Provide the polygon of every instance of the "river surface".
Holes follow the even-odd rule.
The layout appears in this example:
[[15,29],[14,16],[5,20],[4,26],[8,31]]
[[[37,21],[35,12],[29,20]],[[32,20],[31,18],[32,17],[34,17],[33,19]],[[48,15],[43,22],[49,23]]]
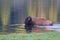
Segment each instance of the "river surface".
[[60,33],[60,24],[53,24],[53,26],[38,26],[36,27],[43,28],[49,30],[59,31]]

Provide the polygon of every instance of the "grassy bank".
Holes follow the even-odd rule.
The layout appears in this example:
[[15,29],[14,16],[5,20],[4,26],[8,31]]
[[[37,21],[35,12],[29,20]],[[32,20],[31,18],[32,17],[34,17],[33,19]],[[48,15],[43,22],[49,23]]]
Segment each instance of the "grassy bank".
[[33,34],[10,34],[4,35],[0,35],[0,40],[60,40],[60,32],[49,32],[47,33],[39,33],[35,34],[37,33]]

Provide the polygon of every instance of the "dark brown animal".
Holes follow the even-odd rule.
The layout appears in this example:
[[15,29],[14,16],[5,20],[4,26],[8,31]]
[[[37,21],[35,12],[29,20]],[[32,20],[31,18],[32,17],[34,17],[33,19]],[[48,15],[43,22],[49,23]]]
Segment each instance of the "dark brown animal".
[[52,21],[45,19],[47,18],[36,17],[32,17],[32,20],[35,25],[45,26],[49,26],[53,25]]

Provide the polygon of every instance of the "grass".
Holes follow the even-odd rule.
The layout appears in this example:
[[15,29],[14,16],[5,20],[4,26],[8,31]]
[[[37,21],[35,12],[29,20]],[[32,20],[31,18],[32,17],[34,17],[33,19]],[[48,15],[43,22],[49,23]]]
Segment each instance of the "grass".
[[27,34],[10,34],[4,35],[0,35],[0,40],[60,40],[60,32],[48,32],[46,33],[39,33]]

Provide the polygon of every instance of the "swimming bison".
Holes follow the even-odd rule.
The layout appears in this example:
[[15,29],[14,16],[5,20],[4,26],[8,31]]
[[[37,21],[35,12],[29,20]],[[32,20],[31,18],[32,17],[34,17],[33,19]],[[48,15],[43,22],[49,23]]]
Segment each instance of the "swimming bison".
[[34,25],[45,26],[52,26],[53,25],[52,21],[45,19],[47,18],[36,17],[32,17],[32,22],[33,20]]
[[32,27],[35,25],[42,26],[52,26],[53,25],[52,21],[45,19],[47,18],[36,17],[32,17],[28,16],[25,20],[25,28],[28,33],[30,33],[32,31]]

